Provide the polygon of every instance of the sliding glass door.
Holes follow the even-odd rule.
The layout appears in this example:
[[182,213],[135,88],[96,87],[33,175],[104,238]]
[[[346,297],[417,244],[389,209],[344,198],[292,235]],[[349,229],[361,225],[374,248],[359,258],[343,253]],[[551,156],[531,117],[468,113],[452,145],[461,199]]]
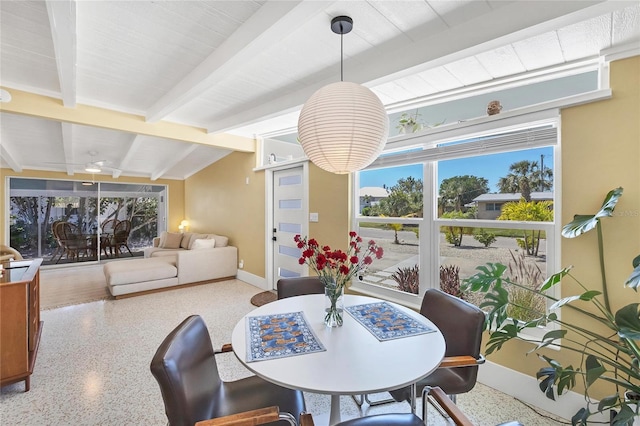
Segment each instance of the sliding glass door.
[[42,257],[45,264],[57,264],[98,261],[106,257],[142,256],[144,247],[150,246],[153,238],[164,228],[166,187],[162,185],[152,185],[84,182],[20,178],[9,178],[9,234],[11,246],[20,251],[24,257]]

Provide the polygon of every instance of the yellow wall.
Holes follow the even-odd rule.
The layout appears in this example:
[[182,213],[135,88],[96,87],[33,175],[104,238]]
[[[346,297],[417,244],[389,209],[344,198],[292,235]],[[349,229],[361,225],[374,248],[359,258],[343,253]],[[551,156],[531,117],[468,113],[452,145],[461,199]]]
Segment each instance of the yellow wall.
[[[186,216],[190,223],[190,230],[196,232],[213,232],[228,236],[231,244],[237,247],[239,259],[244,260],[244,271],[266,279],[265,213],[265,171],[252,171],[256,163],[255,154],[232,153],[186,180],[185,185],[185,206]],[[348,212],[349,180],[348,175],[337,175],[326,172],[310,163],[309,176],[309,212],[318,212],[320,222],[309,224],[310,235],[333,247],[346,247],[348,235],[349,211]]]
[[349,175],[338,175],[327,172],[310,163],[309,174],[309,211],[319,213],[319,222],[309,223],[309,236],[316,239],[321,245],[328,245],[334,249],[347,249],[350,217],[348,206],[349,194]]
[[[613,311],[633,301],[640,302],[640,294],[622,286],[632,269],[631,262],[640,252],[640,56],[611,63],[610,79],[613,95],[612,99],[565,109],[561,112],[562,174],[562,224],[572,221],[574,214],[593,214],[598,211],[608,191],[620,186],[624,188],[624,193],[615,210],[614,217],[602,219],[608,287]],[[562,239],[561,263],[563,267],[573,265],[572,274],[590,289],[601,290],[601,285],[596,234],[595,230],[574,239]],[[523,358],[531,346],[523,343],[510,343],[497,354],[491,355],[488,359],[513,369],[532,375],[544,364],[532,354]],[[565,351],[547,351],[546,354],[566,363],[581,364],[578,357]],[[579,294],[580,290],[568,280],[562,282],[562,296]],[[564,309],[562,315],[565,320],[572,321],[576,316],[568,309]],[[608,393],[600,385],[596,389],[599,398]],[[589,324],[582,319],[581,326],[595,328],[596,324]]]
[[185,180],[185,212],[190,224],[190,232],[210,232],[228,236],[231,244],[238,248],[238,259],[244,260],[244,271],[265,278],[265,175],[263,171],[253,172],[256,163],[255,154],[234,152]]
[[[168,185],[168,231],[177,231],[181,220],[184,218],[184,181],[176,180],[159,179],[155,181],[146,178],[124,177],[116,179],[106,175],[75,174],[70,176],[63,172],[50,172],[44,171],[26,170],[20,173],[16,173],[11,169],[0,169],[0,198],[4,207],[5,193],[5,187],[6,183],[5,178],[9,176],[15,177],[66,180],[82,181],[93,180],[103,182],[126,183],[140,183],[156,185]],[[3,224],[0,228],[0,244],[8,244],[8,236],[5,236],[5,225],[8,221],[6,208],[0,208],[0,223]]]

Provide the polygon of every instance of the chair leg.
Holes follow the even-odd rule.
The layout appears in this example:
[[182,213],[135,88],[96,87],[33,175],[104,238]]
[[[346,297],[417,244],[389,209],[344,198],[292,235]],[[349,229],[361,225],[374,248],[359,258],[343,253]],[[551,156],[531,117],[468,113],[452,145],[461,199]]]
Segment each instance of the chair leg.
[[357,395],[350,395],[356,404],[360,407],[366,402],[370,406],[376,406],[391,403],[397,402],[395,399],[391,398],[382,399],[382,400],[371,401],[368,394]]

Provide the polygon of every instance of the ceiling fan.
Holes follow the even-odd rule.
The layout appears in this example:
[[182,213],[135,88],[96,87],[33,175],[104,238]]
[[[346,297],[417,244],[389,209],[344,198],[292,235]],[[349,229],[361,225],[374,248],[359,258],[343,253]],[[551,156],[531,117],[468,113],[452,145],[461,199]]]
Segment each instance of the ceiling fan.
[[64,165],[81,166],[83,167],[85,172],[94,174],[95,173],[100,173],[104,170],[119,172],[121,172],[121,170],[117,168],[109,166],[109,162],[106,160],[94,160],[94,157],[99,154],[95,151],[89,151],[90,161],[85,163],[59,163],[49,162],[48,164]]

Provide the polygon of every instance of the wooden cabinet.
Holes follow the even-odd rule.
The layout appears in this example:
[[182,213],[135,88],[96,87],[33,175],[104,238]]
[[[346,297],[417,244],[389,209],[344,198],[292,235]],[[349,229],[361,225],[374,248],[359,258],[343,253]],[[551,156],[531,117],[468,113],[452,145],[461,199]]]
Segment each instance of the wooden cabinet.
[[0,387],[16,382],[25,381],[25,391],[30,390],[30,376],[33,372],[43,324],[40,320],[39,281],[39,269],[43,259],[35,259],[6,262],[2,262],[0,282]]

